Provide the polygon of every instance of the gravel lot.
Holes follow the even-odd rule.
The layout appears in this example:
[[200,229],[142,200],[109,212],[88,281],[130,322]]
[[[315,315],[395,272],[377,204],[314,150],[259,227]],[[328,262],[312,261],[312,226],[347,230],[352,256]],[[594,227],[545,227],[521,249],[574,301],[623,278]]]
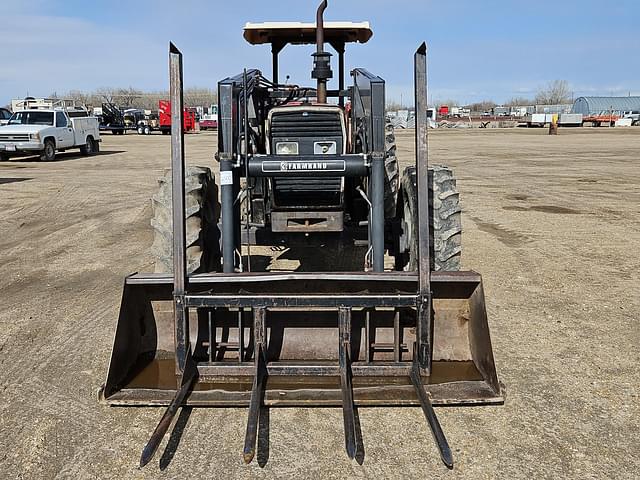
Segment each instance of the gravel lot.
[[[457,173],[463,203],[464,267],[483,273],[496,365],[509,394],[505,406],[438,409],[439,417],[453,449],[457,467],[450,472],[441,464],[420,408],[360,409],[366,457],[363,467],[349,460],[344,451],[341,409],[272,409],[269,456],[266,466],[244,465],[241,456],[246,417],[245,409],[199,409],[181,417],[183,436],[164,442],[155,460],[143,471],[136,469],[140,451],[163,412],[152,408],[111,408],[97,403],[96,392],[105,377],[119,306],[123,277],[133,271],[151,271],[150,199],[161,171],[169,164],[169,137],[105,136],[100,156],[86,158],[70,152],[49,164],[34,158],[0,164],[0,469],[4,478],[482,478],[635,478],[640,471],[639,330],[640,286],[640,128],[563,129],[556,138],[541,130],[511,129],[430,132],[431,162],[449,164]],[[186,136],[188,163],[214,166],[215,134],[205,133]],[[404,163],[412,162],[413,132],[398,133],[400,157]]]

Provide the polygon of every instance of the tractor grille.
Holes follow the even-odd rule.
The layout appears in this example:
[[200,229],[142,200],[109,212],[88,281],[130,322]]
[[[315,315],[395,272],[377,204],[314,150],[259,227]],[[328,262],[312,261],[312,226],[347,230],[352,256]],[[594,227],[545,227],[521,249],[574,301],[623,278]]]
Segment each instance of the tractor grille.
[[295,111],[289,113],[279,112],[272,116],[271,127],[271,134],[272,138],[309,138],[311,137],[321,139],[324,137],[342,137],[342,129],[339,113]]
[[305,178],[288,177],[284,178],[272,178],[275,204],[278,207],[290,208],[295,207],[335,207],[340,205],[342,179],[338,177],[336,178]]
[[29,135],[27,134],[3,134],[1,135],[0,136],[0,142],[7,142],[14,141],[18,142],[29,141]]
[[[298,109],[290,111],[279,111],[272,113],[270,131],[273,146],[279,141],[298,142],[299,155],[313,155],[315,141],[335,141],[338,154],[343,152],[343,135],[340,111],[306,111]],[[338,177],[324,178],[281,177],[272,179],[274,201],[276,208],[309,208],[341,207],[341,196],[342,179]]]

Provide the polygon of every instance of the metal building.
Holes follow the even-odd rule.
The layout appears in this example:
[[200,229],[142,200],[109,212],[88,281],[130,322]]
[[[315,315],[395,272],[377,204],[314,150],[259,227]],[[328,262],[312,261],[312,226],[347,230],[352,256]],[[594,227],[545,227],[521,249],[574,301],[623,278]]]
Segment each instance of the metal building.
[[580,97],[576,99],[572,109],[572,113],[579,113],[585,115],[594,115],[612,113],[614,114],[632,111],[640,111],[640,96],[629,96],[627,97]]

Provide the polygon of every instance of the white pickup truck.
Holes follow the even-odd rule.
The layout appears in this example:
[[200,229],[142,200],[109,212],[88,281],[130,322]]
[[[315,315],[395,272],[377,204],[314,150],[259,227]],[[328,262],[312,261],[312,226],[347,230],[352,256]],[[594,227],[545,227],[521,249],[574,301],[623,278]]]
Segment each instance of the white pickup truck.
[[79,148],[83,155],[92,155],[98,152],[100,139],[98,118],[87,116],[86,112],[77,110],[69,112],[61,109],[30,109],[14,113],[9,120],[8,124],[0,127],[0,160],[5,161],[13,156],[38,155],[45,161],[55,161],[56,152],[62,152],[68,149]]

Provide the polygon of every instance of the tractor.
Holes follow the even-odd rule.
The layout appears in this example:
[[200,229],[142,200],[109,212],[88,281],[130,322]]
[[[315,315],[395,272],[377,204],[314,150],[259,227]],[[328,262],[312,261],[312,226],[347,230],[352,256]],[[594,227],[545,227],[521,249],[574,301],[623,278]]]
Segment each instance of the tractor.
[[[421,405],[444,464],[453,467],[453,458],[433,405],[503,404],[506,389],[497,376],[489,333],[481,275],[460,269],[461,239],[461,211],[454,173],[445,166],[428,166],[427,117],[427,48],[423,43],[414,55],[416,162],[400,173],[393,130],[385,112],[385,80],[363,68],[352,69],[350,87],[345,78],[345,46],[350,43],[366,43],[373,35],[368,23],[324,22],[325,0],[318,7],[316,23],[248,23],[243,36],[252,45],[271,45],[273,72],[270,80],[259,70],[249,68],[218,83],[219,110],[217,168],[185,166],[184,131],[180,117],[183,107],[183,56],[173,43],[168,50],[172,109],[171,167],[153,198],[155,272],[132,274],[126,278],[107,379],[100,391],[101,400],[110,405],[167,406],[140,459],[141,467],[150,461],[181,406],[249,407],[243,457],[248,464],[256,453],[258,426],[265,409],[283,406],[338,406],[342,408],[347,456],[360,462],[364,449],[356,410],[371,406]],[[293,271],[269,271],[254,253],[263,247],[295,249],[296,245],[341,256],[344,251],[357,252],[348,268],[301,262]],[[311,87],[279,81],[279,55],[287,45],[314,45]],[[338,56],[337,90],[328,88],[333,75],[329,44]]]

